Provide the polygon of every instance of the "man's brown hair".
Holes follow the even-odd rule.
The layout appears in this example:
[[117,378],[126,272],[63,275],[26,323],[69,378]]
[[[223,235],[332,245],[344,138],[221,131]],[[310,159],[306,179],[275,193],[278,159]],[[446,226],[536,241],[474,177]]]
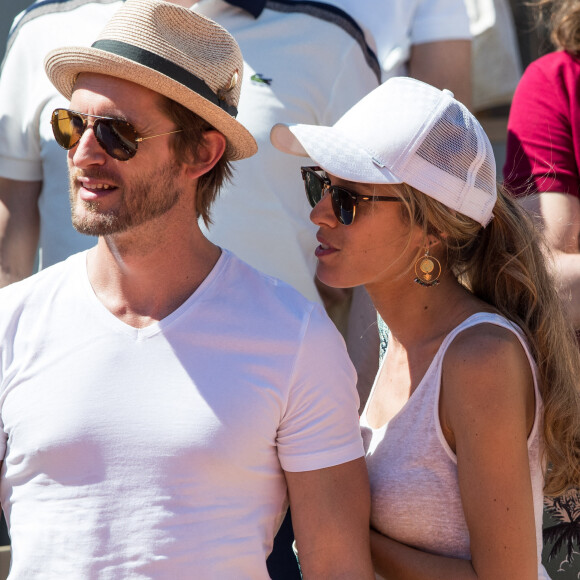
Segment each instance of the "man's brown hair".
[[[206,131],[217,130],[209,123],[196,114],[180,104],[162,95],[160,109],[182,131],[171,136],[171,146],[178,162],[186,162],[197,157],[200,149],[203,145]],[[226,151],[212,169],[198,178],[198,185],[196,195],[196,205],[197,217],[201,216],[206,226],[211,224],[210,210],[224,182],[231,179],[232,172],[230,155],[226,146]]]

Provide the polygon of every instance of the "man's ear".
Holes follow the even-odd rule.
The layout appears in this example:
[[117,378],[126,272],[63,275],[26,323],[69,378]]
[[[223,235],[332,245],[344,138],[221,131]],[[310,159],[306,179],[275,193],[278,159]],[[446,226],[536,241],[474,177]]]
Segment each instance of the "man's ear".
[[186,163],[186,174],[192,179],[197,178],[211,170],[222,157],[226,148],[226,139],[223,134],[216,130],[210,130],[204,132],[203,142],[199,146],[196,157],[192,160]]

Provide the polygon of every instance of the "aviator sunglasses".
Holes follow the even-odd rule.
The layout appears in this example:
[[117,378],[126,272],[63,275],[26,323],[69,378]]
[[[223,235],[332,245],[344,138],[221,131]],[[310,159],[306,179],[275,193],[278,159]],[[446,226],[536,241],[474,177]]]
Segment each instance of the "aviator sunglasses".
[[323,171],[320,167],[314,166],[309,167],[301,167],[301,171],[304,182],[306,194],[311,207],[314,208],[322,199],[326,192],[330,193],[332,207],[337,220],[342,224],[347,226],[353,224],[357,205],[362,201],[400,201],[399,197],[379,196],[369,196],[356,193],[340,186],[332,185],[330,181],[327,177],[321,176],[318,172]]
[[58,145],[67,150],[71,149],[77,145],[88,126],[88,118],[94,119],[92,127],[96,140],[108,155],[120,161],[126,161],[135,156],[140,142],[157,137],[181,132],[182,129],[145,137],[140,137],[134,127],[128,122],[122,119],[92,115],[72,111],[67,109],[60,108],[53,111],[51,121],[54,136]]

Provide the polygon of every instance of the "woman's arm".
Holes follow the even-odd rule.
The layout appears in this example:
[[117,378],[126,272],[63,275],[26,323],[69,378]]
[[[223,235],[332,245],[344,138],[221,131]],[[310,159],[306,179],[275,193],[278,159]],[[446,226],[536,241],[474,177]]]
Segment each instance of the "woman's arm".
[[427,553],[398,542],[387,537],[376,531],[371,529],[371,554],[375,569],[380,575],[389,580],[476,580],[477,578],[470,561],[443,557]]
[[495,580],[499,578],[538,579],[538,567],[532,492],[527,447],[527,437],[534,420],[534,394],[532,374],[525,354],[517,338],[510,332],[502,328],[487,324],[463,331],[448,348],[443,365],[440,417],[446,438],[457,455],[459,484],[462,503],[470,535],[472,562],[424,553],[372,532],[371,547],[376,570],[385,578],[403,580],[466,579]]

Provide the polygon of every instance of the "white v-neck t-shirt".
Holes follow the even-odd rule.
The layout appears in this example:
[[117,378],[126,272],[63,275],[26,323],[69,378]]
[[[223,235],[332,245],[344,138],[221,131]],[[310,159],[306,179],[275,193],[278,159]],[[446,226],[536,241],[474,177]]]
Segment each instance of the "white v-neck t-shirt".
[[13,555],[11,579],[220,579],[268,579],[265,561],[288,501],[283,471],[310,471],[347,462],[363,455],[354,372],[342,340],[320,306],[309,302],[290,286],[259,273],[225,250],[211,273],[188,300],[161,322],[139,329],[128,326],[108,311],[94,294],[86,273],[86,252],[0,291],[0,455],[3,459],[0,492],[12,539]]

